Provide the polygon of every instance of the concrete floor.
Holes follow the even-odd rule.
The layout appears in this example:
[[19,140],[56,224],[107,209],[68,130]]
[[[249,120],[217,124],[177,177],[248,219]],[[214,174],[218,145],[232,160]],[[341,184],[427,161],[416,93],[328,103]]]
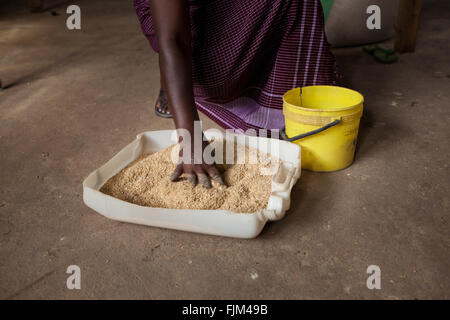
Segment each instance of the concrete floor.
[[[130,1],[82,1],[82,31],[68,31],[65,26],[65,7],[56,8],[57,16],[46,13],[30,14],[18,7],[0,20],[0,76],[7,89],[0,92],[0,298],[28,299],[69,298],[199,298],[274,298],[278,299],[317,298],[409,299],[450,298],[449,136],[450,63],[448,59],[450,30],[444,11],[450,12],[449,2],[428,0],[424,5],[416,54],[402,55],[398,63],[391,65],[378,64],[358,48],[335,50],[346,85],[363,93],[366,101],[355,164],[340,172],[324,174],[305,172],[293,191],[291,209],[283,220],[269,224],[256,240],[238,240],[127,224],[109,220],[87,208],[82,201],[82,181],[92,171],[104,163],[142,131],[172,128],[172,122],[154,116],[153,103],[159,88],[158,62],[141,33]],[[65,269],[73,263],[81,268],[81,290],[67,290]],[[381,290],[368,290],[366,269],[370,264],[381,267]],[[205,120],[208,127],[215,126],[211,121]]]

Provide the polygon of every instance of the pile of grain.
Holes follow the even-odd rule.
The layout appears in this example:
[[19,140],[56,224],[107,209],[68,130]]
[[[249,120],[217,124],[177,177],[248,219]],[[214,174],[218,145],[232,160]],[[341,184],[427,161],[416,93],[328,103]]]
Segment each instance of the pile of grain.
[[[243,213],[250,213],[255,212],[266,207],[271,191],[271,176],[261,174],[261,169],[269,166],[266,159],[265,163],[250,164],[247,156],[245,164],[218,165],[219,170],[223,171],[222,176],[226,186],[222,186],[213,181],[213,188],[207,189],[201,185],[193,186],[183,175],[178,182],[170,182],[170,175],[176,166],[171,160],[171,152],[174,145],[159,152],[142,156],[106,182],[100,191],[116,198],[132,203],[144,206],[177,209],[220,209]],[[247,155],[250,150],[246,148]]]

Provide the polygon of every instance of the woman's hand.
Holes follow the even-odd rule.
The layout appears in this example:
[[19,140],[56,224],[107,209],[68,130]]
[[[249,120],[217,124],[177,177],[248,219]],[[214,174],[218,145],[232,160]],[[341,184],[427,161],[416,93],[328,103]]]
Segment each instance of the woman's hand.
[[[208,164],[205,160],[203,156],[204,151],[208,143],[204,141],[202,145],[202,159],[201,163],[197,164],[194,161],[195,157],[193,152],[192,152],[189,163],[183,163],[183,160],[178,164],[173,172],[170,177],[173,182],[177,181],[183,173],[188,175],[188,180],[195,185],[198,183],[202,184],[207,189],[212,188],[211,179],[221,185],[226,186],[222,179],[220,173],[215,164]],[[181,148],[180,153],[180,159],[184,159],[182,152],[184,151]]]

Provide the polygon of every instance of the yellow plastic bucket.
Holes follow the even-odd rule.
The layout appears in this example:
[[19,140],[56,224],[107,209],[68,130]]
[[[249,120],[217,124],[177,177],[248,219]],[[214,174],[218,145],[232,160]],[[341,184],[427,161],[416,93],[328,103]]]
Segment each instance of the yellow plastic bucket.
[[356,91],[336,86],[310,86],[301,88],[296,88],[289,91],[283,96],[283,111],[285,118],[285,131],[286,139],[300,145],[302,149],[302,168],[313,171],[326,172],[338,170],[345,168],[352,164],[354,156],[360,120],[363,110],[363,96]]

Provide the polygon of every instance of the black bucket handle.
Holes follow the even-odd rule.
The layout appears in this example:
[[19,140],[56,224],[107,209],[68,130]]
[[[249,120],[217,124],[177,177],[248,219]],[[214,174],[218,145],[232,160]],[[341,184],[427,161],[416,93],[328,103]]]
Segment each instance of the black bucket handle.
[[319,133],[328,129],[340,123],[342,121],[339,119],[337,119],[332,122],[322,127],[315,130],[304,133],[290,138],[288,138],[285,132],[285,127],[283,127],[282,132],[282,139],[290,142],[294,142],[300,139]]

